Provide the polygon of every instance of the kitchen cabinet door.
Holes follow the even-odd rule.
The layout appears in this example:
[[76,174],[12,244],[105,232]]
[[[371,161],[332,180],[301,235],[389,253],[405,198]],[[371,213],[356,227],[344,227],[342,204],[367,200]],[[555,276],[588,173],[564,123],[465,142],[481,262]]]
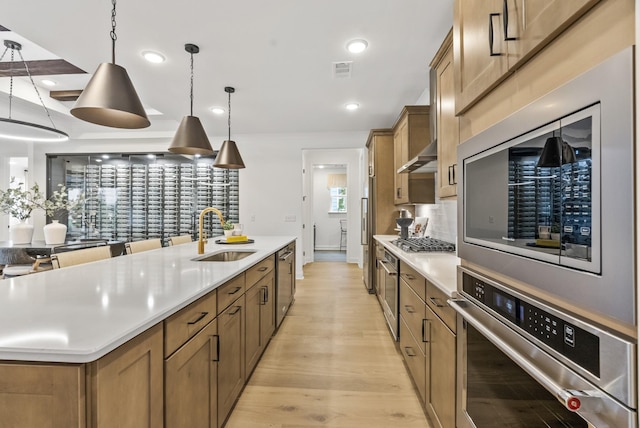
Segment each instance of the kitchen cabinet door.
[[570,25],[600,0],[504,0],[503,18],[507,22],[502,24],[506,30],[506,36],[508,40],[508,55],[510,68],[517,66],[524,61]]
[[244,316],[245,295],[232,302],[227,309],[218,316],[219,353],[218,372],[218,426],[222,426],[226,420],[233,406],[241,391],[245,381],[245,355],[244,350],[245,328]]
[[213,320],[186,344],[165,361],[165,428],[199,427],[206,428],[217,428],[217,373],[218,349],[217,320]]
[[434,173],[397,173],[397,170],[420,153],[431,142],[429,120],[430,106],[404,106],[399,118],[393,128],[394,132],[394,201],[394,205],[424,203],[435,203]]
[[436,74],[436,86],[431,89],[436,91],[435,97],[435,112],[437,125],[438,171],[438,191],[440,199],[457,195],[457,146],[459,142],[459,120],[455,113],[455,95],[452,36],[451,31],[441,46],[442,56],[437,56],[437,63],[433,64]]
[[275,295],[274,297],[275,285],[274,274],[271,272],[260,280],[246,292],[245,339],[245,353],[246,367],[245,371],[248,378],[257,364],[269,341],[275,330]]
[[431,310],[427,308],[427,318],[430,318],[430,335],[429,352],[430,358],[426,360],[430,392],[427,393],[427,411],[436,428],[447,428],[455,426],[456,369],[456,337],[447,327]]
[[454,31],[453,29],[455,84],[455,106],[456,114],[462,113],[474,101],[491,89],[506,75],[508,68],[507,46],[503,36],[500,13],[503,8],[502,0],[492,0],[474,1],[456,0],[454,4]]
[[96,361],[88,365],[90,386],[86,390],[92,392],[93,399],[90,404],[91,426],[108,428],[116,426],[122,428],[155,428],[164,426],[163,411],[163,392],[164,388],[163,375],[164,358],[163,353],[163,324],[160,323]]

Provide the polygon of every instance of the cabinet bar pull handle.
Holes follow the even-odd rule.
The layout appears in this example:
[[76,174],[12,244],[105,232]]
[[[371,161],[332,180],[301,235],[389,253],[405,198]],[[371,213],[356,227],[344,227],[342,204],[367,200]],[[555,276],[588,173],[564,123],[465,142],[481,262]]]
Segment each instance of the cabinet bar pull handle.
[[228,294],[231,295],[235,294],[241,290],[243,288],[241,287],[238,287],[234,288],[234,290],[229,292]]
[[452,166],[448,166],[448,185],[452,185]]
[[232,316],[236,314],[240,311],[242,307],[240,306],[236,306],[234,311],[233,312],[229,312],[229,315]]
[[191,321],[188,322],[188,325],[192,325],[196,324],[209,314],[207,313],[209,312],[201,312],[195,320]]
[[415,313],[415,310],[413,306],[409,305],[406,305],[404,306],[407,313]]
[[267,287],[265,286],[260,288],[261,294],[260,305],[266,305],[267,299]]
[[515,37],[510,37],[508,36],[509,16],[507,0],[503,0],[503,13],[504,17],[503,20],[504,36],[504,40],[507,41],[512,41],[518,39]]
[[415,277],[413,275],[409,274],[405,274],[406,278],[410,280],[415,280]]
[[429,319],[423,319],[422,322],[422,342],[427,343],[430,341],[430,334],[428,338],[426,333],[430,333],[429,329]]
[[265,266],[258,269],[259,272],[263,272],[267,270],[269,268]]
[[488,30],[489,40],[490,56],[499,56],[502,54],[494,52],[493,48],[494,40],[494,34],[493,17],[497,16],[501,16],[500,15],[499,13],[490,13],[489,16],[489,32]]
[[447,305],[440,303],[439,304],[439,299],[438,299],[434,297],[430,297],[429,299],[432,303],[433,304],[437,307],[446,307]]
[[456,175],[455,173],[457,164],[454,164],[450,167],[452,168],[452,172],[453,180],[451,184],[454,185],[456,185],[457,184]]
[[[219,340],[219,335],[211,335],[210,344],[210,351],[213,356],[212,361],[217,362],[219,361],[219,345],[220,347]],[[215,346],[214,344],[215,341]]]
[[404,349],[407,356],[411,357],[415,357],[416,355],[412,347],[405,347]]

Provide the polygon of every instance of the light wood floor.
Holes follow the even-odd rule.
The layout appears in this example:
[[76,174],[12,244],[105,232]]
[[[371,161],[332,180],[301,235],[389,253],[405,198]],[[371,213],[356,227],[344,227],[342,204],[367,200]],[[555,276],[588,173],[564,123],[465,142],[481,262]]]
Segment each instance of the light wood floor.
[[367,293],[361,280],[362,272],[355,264],[325,262],[306,264],[304,270],[305,279],[297,282],[296,300],[276,335],[274,336],[241,396],[226,425],[227,428],[268,427],[368,427],[429,427],[409,377],[388,331],[376,297]]

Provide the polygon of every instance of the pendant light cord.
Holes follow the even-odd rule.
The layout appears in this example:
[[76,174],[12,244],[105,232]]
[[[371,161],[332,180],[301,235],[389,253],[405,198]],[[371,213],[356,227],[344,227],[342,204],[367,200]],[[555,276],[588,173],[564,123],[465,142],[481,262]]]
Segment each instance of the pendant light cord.
[[231,92],[229,92],[228,95],[228,140],[231,141],[230,133],[231,127]]
[[[14,55],[15,51],[17,50],[26,72],[42,106],[46,113],[49,120],[52,125],[53,129],[57,129],[50,114],[49,110],[46,106],[34,81],[27,64],[22,55],[20,45],[13,42],[8,42],[11,43],[11,59],[9,71],[10,76],[9,107],[9,113],[8,118],[11,119],[12,111],[13,89],[13,81],[14,75],[13,71]],[[1,62],[9,49],[8,45],[0,57]]]
[[112,0],[112,4],[113,6],[111,16],[111,23],[112,29],[110,33],[110,36],[112,40],[112,63],[114,64],[116,63],[115,58],[115,46],[117,38],[116,31],[116,0]]
[[194,99],[193,95],[194,79],[194,69],[193,52],[191,52],[190,55],[190,115],[193,116],[193,99]]

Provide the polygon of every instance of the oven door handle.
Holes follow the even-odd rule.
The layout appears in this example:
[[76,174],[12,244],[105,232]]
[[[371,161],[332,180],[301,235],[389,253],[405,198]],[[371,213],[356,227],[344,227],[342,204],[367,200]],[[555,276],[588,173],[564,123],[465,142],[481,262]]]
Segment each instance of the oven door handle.
[[[455,309],[460,316],[515,362],[533,378],[550,392],[570,411],[578,412],[588,418],[581,406],[582,403],[596,399],[602,398],[602,393],[598,392],[595,388],[587,390],[580,390],[564,388],[543,372],[533,363],[528,356],[515,349],[507,340],[527,342],[526,340],[510,329],[499,322],[491,325],[493,329],[487,328],[487,323],[480,320],[473,312],[478,312],[478,317],[489,317],[493,319],[490,315],[483,313],[481,309],[472,310],[476,307],[465,299],[448,299],[448,304]],[[516,336],[507,339],[500,336],[509,336],[512,334]],[[526,346],[535,347],[531,344]]]
[[386,266],[386,264],[391,264],[391,263],[385,260],[380,260],[382,264],[382,266],[388,276],[397,276],[397,273],[393,271],[390,271]]

